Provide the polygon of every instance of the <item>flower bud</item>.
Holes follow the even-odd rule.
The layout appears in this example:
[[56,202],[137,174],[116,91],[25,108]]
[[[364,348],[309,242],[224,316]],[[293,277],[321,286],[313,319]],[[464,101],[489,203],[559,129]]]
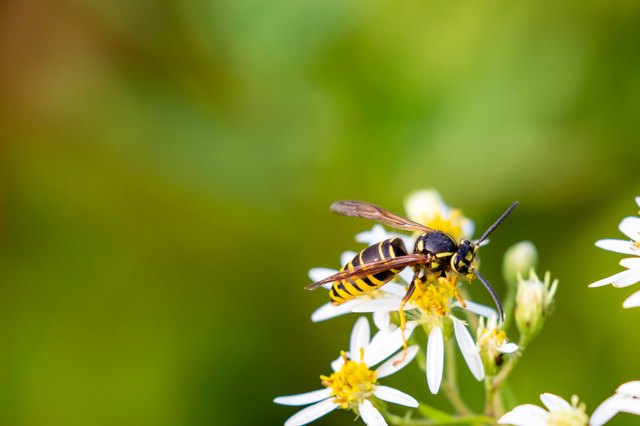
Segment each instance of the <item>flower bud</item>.
[[514,316],[517,326],[525,341],[528,342],[534,338],[540,332],[549,313],[550,309],[557,287],[558,283],[557,279],[551,282],[549,272],[545,273],[544,282],[539,279],[533,269],[531,269],[528,280],[518,276],[518,283]]
[[523,275],[536,266],[537,260],[537,251],[534,245],[529,241],[523,241],[514,245],[507,250],[504,256],[503,267],[503,274],[506,281],[512,285],[516,283],[518,275]]

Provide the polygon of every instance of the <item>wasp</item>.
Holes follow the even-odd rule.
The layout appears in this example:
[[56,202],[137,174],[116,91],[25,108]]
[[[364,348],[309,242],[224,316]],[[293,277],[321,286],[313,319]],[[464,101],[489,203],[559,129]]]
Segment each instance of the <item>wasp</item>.
[[330,298],[333,305],[338,305],[361,295],[374,291],[395,278],[397,274],[407,267],[411,267],[414,273],[413,278],[400,305],[401,325],[404,331],[405,320],[403,308],[414,292],[417,283],[424,282],[431,277],[446,277],[453,274],[455,281],[461,276],[470,281],[476,278],[484,285],[496,305],[500,318],[504,320],[504,313],[501,303],[492,286],[479,272],[474,264],[475,256],[481,244],[506,218],[519,203],[514,201],[506,210],[484,233],[476,242],[465,240],[458,244],[450,235],[404,218],[373,204],[357,201],[339,201],[331,205],[331,210],[340,215],[364,218],[378,222],[400,230],[413,231],[418,233],[412,253],[408,252],[402,239],[398,238],[387,239],[364,249],[349,262],[337,273],[304,288],[312,291],[324,284],[333,283],[330,292]]

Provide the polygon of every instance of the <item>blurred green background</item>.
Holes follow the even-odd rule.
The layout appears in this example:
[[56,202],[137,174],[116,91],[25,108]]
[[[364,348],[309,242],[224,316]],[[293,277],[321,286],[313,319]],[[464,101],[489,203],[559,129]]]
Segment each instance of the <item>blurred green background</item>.
[[[530,238],[540,250],[540,268],[561,279],[555,312],[512,376],[512,388],[519,401],[536,403],[541,392],[581,395],[590,412],[622,382],[640,378],[638,322],[640,310],[622,310],[621,303],[634,289],[587,289],[586,284],[619,271],[619,256],[593,247],[598,238],[619,237],[618,221],[637,212],[633,197],[640,194],[640,3],[633,1],[585,2],[453,2],[365,0],[308,2],[274,1],[187,1],[7,0],[0,5],[0,159],[2,206],[0,210],[0,425],[277,425],[298,409],[273,405],[272,397],[316,389],[330,362],[347,343],[354,316],[313,325],[308,316],[328,295],[304,292],[309,267],[337,267],[341,251],[359,248],[352,236],[371,224],[329,214],[329,203],[344,198],[367,200],[401,213],[406,193],[433,186],[484,230],[513,199],[522,203],[482,252],[483,272],[502,294],[501,255],[514,242]],[[390,380],[421,399],[447,409],[445,398],[429,396],[423,375],[414,364]],[[474,407],[482,406],[481,386],[461,367],[464,392]],[[352,413],[337,412],[315,424],[353,424]],[[490,302],[481,287],[470,286],[479,301]],[[637,418],[620,416],[613,424],[637,424]]]

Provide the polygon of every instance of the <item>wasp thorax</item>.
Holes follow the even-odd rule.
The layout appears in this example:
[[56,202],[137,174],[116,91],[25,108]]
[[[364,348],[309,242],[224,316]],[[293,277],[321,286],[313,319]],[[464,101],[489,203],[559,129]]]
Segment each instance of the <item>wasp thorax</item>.
[[425,254],[431,254],[433,255],[449,253],[451,254],[455,253],[457,249],[457,245],[453,238],[442,232],[437,231],[421,235],[417,238],[415,246],[415,252]]

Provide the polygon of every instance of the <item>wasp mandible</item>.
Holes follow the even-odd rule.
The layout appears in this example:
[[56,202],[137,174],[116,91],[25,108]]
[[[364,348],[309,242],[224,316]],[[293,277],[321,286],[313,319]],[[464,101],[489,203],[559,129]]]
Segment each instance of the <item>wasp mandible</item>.
[[408,252],[402,239],[398,238],[387,239],[364,249],[337,273],[305,287],[308,290],[314,290],[324,284],[333,283],[330,293],[332,304],[338,305],[346,301],[375,290],[392,280],[404,268],[411,267],[415,274],[400,304],[401,325],[404,329],[405,319],[402,309],[410,299],[416,287],[416,283],[423,282],[433,276],[438,277],[453,273],[463,277],[470,281],[477,278],[489,292],[498,310],[500,318],[504,321],[504,312],[499,299],[491,285],[479,272],[473,264],[478,249],[483,241],[499,226],[519,203],[514,201],[506,210],[484,233],[475,243],[464,239],[459,245],[450,235],[399,216],[373,204],[357,201],[339,201],[331,205],[331,211],[341,215],[365,218],[384,224],[396,229],[419,232],[412,253]]

